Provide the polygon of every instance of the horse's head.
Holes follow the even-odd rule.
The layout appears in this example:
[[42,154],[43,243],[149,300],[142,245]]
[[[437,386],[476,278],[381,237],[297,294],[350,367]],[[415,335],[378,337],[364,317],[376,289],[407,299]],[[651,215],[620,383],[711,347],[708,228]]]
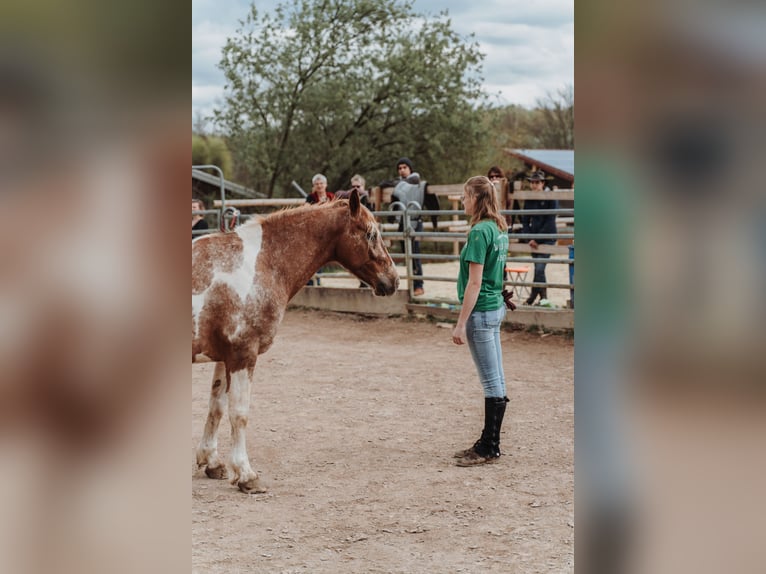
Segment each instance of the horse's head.
[[399,283],[399,277],[394,264],[384,244],[375,219],[369,210],[361,205],[358,192],[354,190],[348,200],[350,217],[343,233],[337,243],[335,255],[338,262],[355,275],[374,289],[375,295],[383,296],[395,293]]

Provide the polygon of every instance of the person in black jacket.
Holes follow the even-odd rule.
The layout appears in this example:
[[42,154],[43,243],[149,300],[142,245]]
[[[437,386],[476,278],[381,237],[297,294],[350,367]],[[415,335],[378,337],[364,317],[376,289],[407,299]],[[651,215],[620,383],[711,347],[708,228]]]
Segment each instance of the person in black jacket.
[[[399,177],[394,180],[382,182],[380,187],[395,187],[392,196],[392,203],[400,202],[406,206],[412,201],[416,202],[423,210],[440,210],[438,197],[428,191],[428,184],[420,178],[419,174],[413,171],[413,165],[410,159],[402,156],[397,163],[397,170]],[[419,296],[424,294],[424,284],[422,279],[413,279],[413,295]],[[413,276],[423,276],[421,259],[413,257]],[[423,232],[422,216],[418,216],[411,219],[414,232]],[[420,239],[412,239],[412,254],[420,254]],[[437,229],[438,215],[432,215],[431,218],[435,232]],[[399,232],[404,229],[403,218],[399,218]],[[392,210],[398,210],[402,207],[396,206]],[[402,241],[402,250],[404,253],[404,242]]]
[[[526,234],[553,234],[557,233],[555,213],[544,215],[521,215],[522,228],[521,233]],[[528,199],[524,201],[524,210],[558,209],[558,200]],[[552,245],[556,243],[555,239],[526,240],[533,250],[532,259],[548,259],[551,254],[535,252],[542,244]],[[541,171],[537,171],[526,177],[532,191],[538,191],[549,190],[544,187],[545,174]],[[532,287],[530,296],[526,301],[526,305],[533,305],[539,295],[540,300],[547,299],[547,287]],[[546,262],[534,263],[534,275],[533,282],[538,283],[547,283],[545,271]]]
[[[195,234],[194,231],[200,231],[209,229],[208,225],[203,215],[192,213],[192,240],[201,235]],[[197,211],[204,211],[205,207],[204,202],[200,199],[192,198],[192,212]]]

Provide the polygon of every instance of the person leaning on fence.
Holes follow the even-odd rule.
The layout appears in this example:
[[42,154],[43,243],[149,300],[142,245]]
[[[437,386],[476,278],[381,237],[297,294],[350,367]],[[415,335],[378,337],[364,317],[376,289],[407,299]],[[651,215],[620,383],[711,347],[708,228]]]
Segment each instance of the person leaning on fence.
[[[440,210],[438,198],[429,192],[427,182],[421,179],[419,174],[413,171],[413,165],[410,159],[402,156],[397,163],[398,179],[382,182],[380,187],[394,187],[392,194],[392,203],[400,202],[406,206],[412,201],[417,202],[421,209],[434,210]],[[414,296],[424,295],[423,279],[413,279]],[[411,219],[414,232],[423,232],[423,217],[419,215]],[[413,276],[422,277],[423,273],[421,260],[413,257]],[[420,254],[420,239],[412,239],[412,255]],[[437,230],[438,215],[431,215],[434,230]],[[404,226],[403,218],[399,218],[399,224],[398,230],[403,232]],[[401,210],[401,206],[394,206],[391,210]],[[400,241],[402,250],[405,251],[404,241]]]
[[456,452],[457,466],[470,466],[492,462],[500,456],[500,433],[507,403],[506,388],[500,339],[500,327],[507,311],[503,293],[503,274],[508,251],[508,237],[506,220],[501,216],[493,184],[484,176],[474,176],[465,183],[463,201],[465,213],[470,217],[470,228],[466,242],[461,252],[457,288],[458,297],[462,304],[456,325],[452,333],[452,341],[458,345],[467,343],[484,392],[484,427],[480,437],[471,448]]
[[312,204],[320,204],[334,199],[334,193],[327,191],[327,178],[322,174],[315,174],[312,178],[312,192],[306,197],[306,202]]
[[[194,231],[206,230],[209,228],[207,223],[202,214],[196,214],[192,213],[192,240],[201,235],[202,234],[195,234]],[[192,198],[192,212],[197,211],[204,211],[205,209],[204,202],[200,199]]]
[[[526,234],[557,234],[556,214],[546,214],[544,215],[521,215],[522,226],[521,233]],[[526,199],[524,203],[524,210],[558,209],[558,200]],[[545,260],[549,258],[550,254],[536,252],[540,245],[552,245],[556,244],[556,239],[525,239],[521,242],[528,242],[533,251],[532,258]],[[526,178],[529,182],[531,191],[549,191],[544,186],[545,174],[541,171],[535,171]],[[533,282],[538,283],[547,283],[546,276],[546,263],[537,261],[534,265],[534,275]],[[529,298],[524,302],[528,305],[533,305],[538,295],[541,302],[547,298],[547,287],[532,287]]]
[[[501,168],[493,164],[488,170],[487,177],[494,185],[497,181],[502,180],[505,176]],[[512,216],[505,216],[506,222],[510,228],[512,224]],[[503,277],[504,281],[508,279],[508,273],[504,271]],[[502,210],[505,206],[503,204],[499,204],[499,208]]]
[[[366,181],[364,177],[358,174],[351,177],[351,188],[348,190],[339,191],[335,193],[335,199],[345,199],[349,197],[354,190],[358,191],[361,204],[369,209],[371,208],[370,204],[369,193],[365,186]],[[358,287],[363,288],[368,288],[369,286],[361,280]]]
[[497,166],[493,166],[488,169],[487,177],[493,182],[502,178],[505,177],[502,169]]
[[[312,191],[306,198],[306,202],[310,204],[322,204],[330,201],[334,199],[334,193],[327,191],[327,178],[322,174],[315,174],[312,178]],[[312,278],[307,283],[308,286],[321,286],[321,281],[319,275],[321,274],[322,270],[321,267]]]
[[358,174],[356,174],[351,177],[351,186],[349,190],[345,190],[337,191],[334,195],[336,199],[348,199],[353,191],[353,190],[357,190],[359,194],[361,204],[369,209],[370,209],[370,199],[369,192],[365,187],[366,181],[364,177]]

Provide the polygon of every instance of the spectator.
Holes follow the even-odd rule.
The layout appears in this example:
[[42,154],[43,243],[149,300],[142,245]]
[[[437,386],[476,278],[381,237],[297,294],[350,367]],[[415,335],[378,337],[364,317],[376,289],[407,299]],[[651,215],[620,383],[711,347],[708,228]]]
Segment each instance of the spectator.
[[508,400],[506,391],[499,331],[506,311],[503,293],[503,273],[508,250],[507,224],[499,212],[497,198],[493,184],[484,175],[469,178],[464,187],[463,205],[466,215],[470,216],[470,229],[467,240],[461,252],[457,289],[462,306],[451,338],[456,345],[467,343],[483,388],[485,409],[484,426],[481,436],[471,448],[455,453],[458,466],[471,466],[492,462],[500,456],[500,432]]
[[[369,194],[368,190],[365,189],[365,178],[359,174],[355,174],[351,179],[351,189],[339,191],[335,193],[335,199],[344,199],[349,197],[354,190],[357,190],[359,194],[361,204],[369,209],[371,209]],[[358,287],[363,288],[368,288],[369,286],[361,280]]]
[[334,199],[334,192],[327,192],[327,178],[322,174],[315,174],[312,178],[312,191],[306,198],[307,203],[314,204],[321,204]]
[[[322,174],[315,174],[312,178],[312,191],[306,198],[306,202],[310,204],[322,204],[334,199],[334,193],[327,191],[327,178]],[[321,286],[321,281],[319,276],[322,272],[322,268],[320,268],[315,275],[306,284],[310,286]]]
[[[555,213],[544,215],[521,215],[522,228],[521,232],[525,234],[557,234]],[[558,200],[528,199],[524,201],[524,210],[558,209]],[[521,240],[528,243],[532,249],[532,259],[548,259],[551,254],[536,252],[540,245],[554,245],[557,239]],[[537,170],[527,177],[531,190],[539,192],[544,190],[545,173]],[[532,287],[530,295],[526,301],[526,305],[533,305],[539,295],[541,302],[547,298],[547,287]],[[546,262],[534,263],[534,275],[533,282],[538,283],[546,283]]]
[[354,188],[358,191],[361,203],[363,205],[369,209],[370,207],[369,191],[365,187],[366,182],[364,177],[356,173],[351,179],[351,189],[339,191],[335,193],[335,198],[340,199],[349,198]]
[[[381,183],[381,186],[393,186],[392,202],[400,202],[406,206],[412,201],[417,202],[421,209],[440,210],[438,199],[434,194],[428,193],[427,182],[422,181],[418,173],[413,171],[413,165],[410,159],[402,156],[397,163],[398,179]],[[422,279],[413,279],[413,295],[419,296],[424,294],[424,286]],[[413,257],[413,276],[422,277],[423,273],[421,260]],[[415,232],[423,232],[423,217],[419,215],[411,219]],[[412,254],[420,254],[420,240],[416,238],[412,240]],[[437,229],[438,215],[432,215],[432,222],[435,230]],[[404,220],[400,217],[398,231],[404,231]],[[401,244],[403,253],[405,249],[403,240]],[[402,209],[398,205],[393,210]]]
[[[505,176],[501,168],[493,164],[488,170],[487,177],[494,185],[498,180],[502,180]],[[502,192],[503,200],[498,205],[499,209],[505,209],[505,206],[507,198],[505,194],[505,190],[499,190]],[[512,227],[512,223],[513,217],[506,214],[505,219],[508,225],[509,231]],[[504,270],[503,277],[504,281],[508,279],[508,273]]]
[[[209,228],[203,214],[196,214],[192,213],[192,240],[201,235],[193,233],[196,231],[208,230]],[[192,212],[197,211],[204,211],[205,207],[204,202],[200,199],[192,198]]]
[[497,166],[493,166],[488,169],[487,177],[493,182],[498,179],[505,177],[502,170]]

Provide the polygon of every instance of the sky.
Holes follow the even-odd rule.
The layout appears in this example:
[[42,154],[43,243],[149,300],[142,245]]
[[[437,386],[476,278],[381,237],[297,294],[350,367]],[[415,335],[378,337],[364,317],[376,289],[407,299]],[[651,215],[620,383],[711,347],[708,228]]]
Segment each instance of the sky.
[[[549,93],[554,94],[566,85],[574,85],[574,0],[414,0],[414,11],[433,16],[447,9],[454,31],[466,38],[473,33],[485,57],[482,67],[485,91],[490,95],[492,102],[501,105],[516,104],[531,108]],[[239,23],[247,14],[250,0],[192,0],[192,96],[193,118],[199,114],[208,115],[223,99],[224,78],[217,66],[225,40],[234,35]],[[260,14],[278,5],[280,0],[255,0]]]

